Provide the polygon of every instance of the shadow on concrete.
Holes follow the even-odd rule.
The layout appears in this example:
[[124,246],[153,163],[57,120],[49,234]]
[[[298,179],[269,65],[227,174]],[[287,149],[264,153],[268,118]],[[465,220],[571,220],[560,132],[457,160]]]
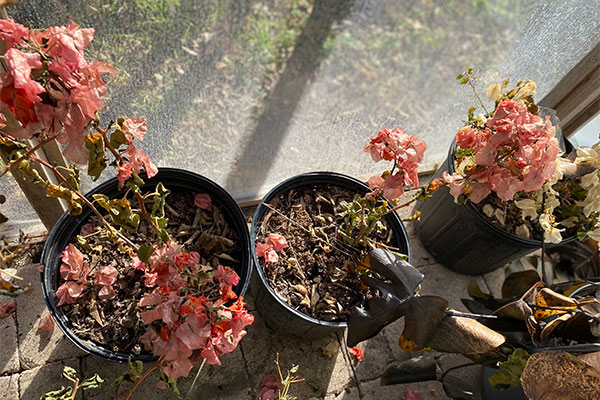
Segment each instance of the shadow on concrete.
[[325,53],[324,46],[326,41],[333,33],[332,28],[334,24],[342,20],[349,14],[353,0],[338,1],[318,0],[315,5],[296,42],[294,50],[276,86],[264,101],[264,108],[246,142],[245,146],[240,154],[236,156],[236,163],[232,167],[226,181],[226,187],[242,187],[256,191],[264,182],[265,178],[272,166],[272,161],[275,157],[288,131],[290,123],[305,90],[314,78],[317,70]]

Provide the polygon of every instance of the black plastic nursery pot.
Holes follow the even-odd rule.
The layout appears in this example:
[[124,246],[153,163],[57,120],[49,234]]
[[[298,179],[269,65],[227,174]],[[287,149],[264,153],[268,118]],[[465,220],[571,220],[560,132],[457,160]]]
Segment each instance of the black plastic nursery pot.
[[[270,204],[274,198],[293,189],[313,185],[332,185],[351,190],[362,195],[370,191],[369,187],[357,179],[341,174],[329,172],[314,172],[298,175],[288,179],[279,184],[266,194],[257,208],[253,217],[250,235],[251,239],[251,249],[255,267],[253,273],[251,289],[257,310],[263,318],[267,327],[274,331],[284,334],[288,334],[307,339],[315,339],[320,338],[347,327],[347,322],[332,322],[320,320],[309,316],[295,309],[279,296],[269,285],[265,278],[258,258],[255,251],[258,230],[266,213],[270,210],[264,203]],[[411,262],[411,249],[406,230],[396,212],[385,215],[385,220],[392,231],[398,248],[409,257],[407,261]]]
[[[157,359],[152,354],[144,353],[138,355],[115,352],[90,341],[79,338],[71,329],[71,323],[61,307],[56,306],[57,302],[56,291],[60,283],[59,269],[61,264],[61,253],[64,249],[80,231],[83,226],[92,214],[92,210],[86,206],[80,216],[73,216],[66,213],[61,217],[52,229],[44,246],[41,258],[44,268],[41,274],[42,290],[45,301],[50,313],[63,333],[78,347],[86,352],[114,362],[127,362],[129,358],[146,362]],[[221,209],[229,225],[238,234],[241,250],[240,263],[236,270],[241,282],[233,289],[238,296],[243,296],[249,286],[252,266],[249,235],[244,215],[234,199],[221,187],[209,179],[197,174],[184,170],[172,168],[160,168],[158,173],[150,179],[142,176],[146,184],[142,187],[152,190],[160,182],[172,192],[183,192],[206,193],[210,195],[213,203]],[[118,191],[118,180],[114,178],[100,185],[88,193],[86,197],[91,200],[93,194],[104,194],[111,198],[123,195],[123,191]]]
[[[414,221],[418,236],[425,248],[441,263],[452,270],[462,274],[472,275],[490,272],[508,263],[518,259],[540,248],[542,244],[540,240],[525,239],[496,226],[484,215],[479,212],[471,202],[464,204],[455,204],[454,197],[450,194],[448,186],[435,191],[432,197],[423,202],[419,202],[416,208],[421,212],[420,221]],[[454,158],[455,143],[453,141],[447,158],[434,175],[433,179],[441,177],[445,170],[450,174],[455,173]],[[575,237],[564,239],[560,244],[545,243],[548,248],[573,241]]]

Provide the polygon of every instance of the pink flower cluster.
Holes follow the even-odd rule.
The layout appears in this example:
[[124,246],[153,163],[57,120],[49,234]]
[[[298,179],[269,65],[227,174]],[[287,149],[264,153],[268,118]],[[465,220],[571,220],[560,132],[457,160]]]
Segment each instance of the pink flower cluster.
[[89,268],[82,255],[79,251],[73,244],[69,244],[64,250],[61,255],[62,263],[60,267],[60,275],[65,282],[58,288],[56,294],[58,300],[57,307],[66,304],[73,304],[77,302],[84,289],[88,282],[87,279],[89,272]]
[[264,257],[265,262],[270,263],[268,262],[274,263],[278,262],[279,258],[277,253],[283,249],[287,247],[287,242],[285,238],[281,235],[277,234],[270,234],[268,239],[266,243],[257,242],[256,247],[256,253],[257,257]]
[[64,130],[64,134],[56,139],[67,146],[63,154],[75,163],[86,163],[88,156],[85,145],[85,132],[89,123],[103,107],[102,98],[107,92],[101,73],[114,73],[114,68],[109,64],[96,61],[88,63],[84,56],[84,49],[93,41],[94,29],[80,29],[74,21],[68,26],[51,27],[46,30],[30,30],[10,19],[0,20],[0,37],[6,41],[7,50],[4,56],[9,71],[2,75],[2,87],[0,91],[0,100],[23,126],[12,133],[15,137],[25,139],[39,133],[43,136],[56,134]]
[[151,161],[148,155],[137,149],[134,142],[134,137],[142,142],[147,131],[147,120],[144,118],[128,118],[124,119],[120,126],[125,138],[127,146],[122,154],[128,159],[117,166],[117,178],[121,188],[131,176],[134,171],[138,175],[143,167],[146,172],[147,176],[151,177],[157,174],[158,170],[156,166]]
[[384,129],[379,131],[377,135],[370,138],[370,142],[364,147],[364,151],[370,153],[372,159],[376,162],[382,160],[395,162],[391,171],[387,171],[381,176],[377,176],[371,177],[368,181],[369,187],[374,191],[371,195],[382,193],[387,199],[394,199],[403,195],[405,185],[415,188],[419,187],[419,181],[417,173],[419,163],[423,160],[423,156],[427,146],[425,142],[419,142],[417,137],[406,134],[404,130],[400,128],[396,128],[391,130]]
[[[206,358],[208,364],[220,364],[219,356],[234,350],[246,332],[244,328],[254,322],[254,317],[246,311],[243,298],[238,298],[231,288],[239,283],[239,276],[230,268],[219,265],[216,270],[208,266],[200,265],[200,257],[196,252],[182,253],[181,246],[172,241],[162,248],[156,247],[146,266],[146,284],[155,288],[152,293],[144,296],[138,305],[145,310],[140,313],[141,318],[148,327],[141,339],[147,349],[164,360],[163,373],[174,379],[188,375],[193,365]],[[140,268],[139,261],[135,267]],[[149,282],[148,275],[153,277]]]
[[475,203],[481,202],[493,189],[502,201],[512,200],[518,191],[530,192],[540,189],[546,181],[553,177],[557,158],[560,152],[557,142],[553,140],[555,130],[548,117],[544,119],[529,112],[524,102],[507,99],[499,103],[492,117],[488,119],[484,128],[471,127],[461,131],[456,137],[456,144],[459,149],[473,149],[475,166],[461,177],[445,175],[443,180],[449,185],[454,196],[466,193],[470,195],[469,199]]

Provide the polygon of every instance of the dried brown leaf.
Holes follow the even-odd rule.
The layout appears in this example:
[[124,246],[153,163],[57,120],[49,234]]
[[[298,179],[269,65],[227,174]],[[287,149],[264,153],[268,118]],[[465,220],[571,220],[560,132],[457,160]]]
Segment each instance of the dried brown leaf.
[[524,392],[530,400],[561,400],[565,399],[574,400],[597,400],[600,392],[600,371],[589,364],[568,353],[562,352],[550,352],[534,353],[529,359],[521,376],[521,381]]

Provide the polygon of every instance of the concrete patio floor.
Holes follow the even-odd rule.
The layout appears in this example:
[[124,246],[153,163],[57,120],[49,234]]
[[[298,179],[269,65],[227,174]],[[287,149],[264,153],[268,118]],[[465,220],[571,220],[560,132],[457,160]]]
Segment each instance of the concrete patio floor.
[[[345,346],[339,346],[337,353],[330,357],[323,355],[322,347],[333,341],[343,345],[343,337],[334,336],[310,342],[268,331],[247,294],[248,305],[256,319],[238,348],[233,353],[222,356],[222,366],[205,366],[190,394],[190,386],[197,369],[195,368],[187,379],[180,379],[178,386],[185,399],[257,399],[261,378],[266,374],[276,372],[275,359],[278,352],[281,369],[288,369],[294,364],[299,365],[298,375],[306,380],[293,385],[290,393],[301,399],[351,400],[358,399],[402,399],[405,389],[418,389],[425,399],[446,399],[441,383],[433,382],[388,386],[379,386],[379,378],[388,364],[395,360],[406,360],[414,355],[400,350],[397,341],[403,329],[403,321],[398,321],[385,328],[378,336],[360,344],[364,352],[364,360],[360,363],[349,357]],[[85,354],[74,346],[57,328],[50,334],[38,330],[39,318],[47,311],[41,293],[38,265],[28,265],[18,269],[18,274],[33,285],[33,290],[16,297],[17,311],[0,322],[0,399],[13,400],[17,399],[28,400],[39,399],[42,394],[70,384],[60,376],[64,365],[70,365],[86,378],[97,372],[106,381],[101,389],[94,389],[78,394],[77,399],[113,399],[116,391],[109,384],[128,367]],[[482,286],[498,296],[504,276],[503,270],[476,277],[464,276],[450,271],[436,261],[422,246],[415,234],[412,224],[408,222],[407,227],[413,252],[413,264],[425,274],[421,294],[438,294],[449,301],[450,307],[467,312],[459,299],[467,297],[467,285],[472,278]],[[133,399],[175,399],[170,392],[156,388],[157,377],[150,376],[135,392]],[[461,372],[462,377],[480,386],[482,370],[478,365]],[[461,364],[469,361],[461,356],[450,355],[441,359],[444,366]],[[402,213],[404,218],[412,213],[409,208]],[[0,296],[0,302],[16,300]]]

